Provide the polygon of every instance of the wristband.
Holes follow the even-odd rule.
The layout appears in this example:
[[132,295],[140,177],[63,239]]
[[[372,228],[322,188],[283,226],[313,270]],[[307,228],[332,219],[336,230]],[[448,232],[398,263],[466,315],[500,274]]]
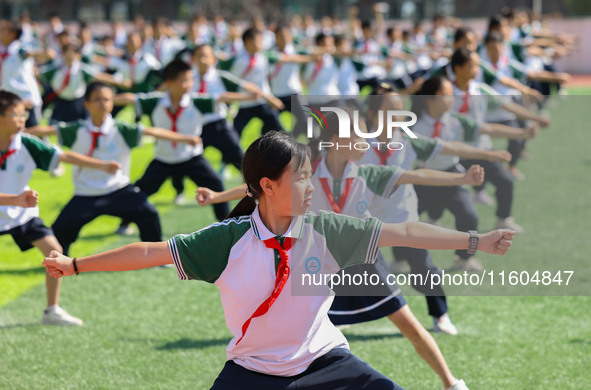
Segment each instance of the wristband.
[[73,263],[72,261],[74,272],[77,275],[79,275],[79,273],[77,265],[77,258],[73,258]]
[[469,246],[467,252],[467,254],[472,255],[477,251],[478,247],[479,240],[477,231],[473,230],[467,231],[470,235],[470,241]]

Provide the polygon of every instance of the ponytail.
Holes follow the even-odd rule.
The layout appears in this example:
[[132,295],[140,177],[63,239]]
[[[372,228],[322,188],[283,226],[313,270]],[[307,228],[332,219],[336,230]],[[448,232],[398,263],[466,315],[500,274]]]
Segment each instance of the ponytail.
[[251,215],[254,211],[256,207],[256,203],[255,199],[249,196],[245,196],[231,211],[226,218],[237,218],[241,216]]

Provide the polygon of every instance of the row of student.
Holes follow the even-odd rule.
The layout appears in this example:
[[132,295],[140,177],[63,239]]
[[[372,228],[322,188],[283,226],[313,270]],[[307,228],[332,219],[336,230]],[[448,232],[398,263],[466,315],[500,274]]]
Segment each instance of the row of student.
[[[382,79],[387,78],[393,80],[399,86],[408,86],[408,80],[423,76],[438,68],[447,61],[448,53],[418,69],[416,65],[410,65],[413,61],[421,62],[411,54],[400,55],[396,48],[397,36],[396,29],[388,30],[389,41],[384,49],[378,42],[373,27],[368,23],[364,23],[361,29],[363,33],[358,42],[348,41],[346,37],[340,36],[338,40],[343,46],[338,52],[354,54],[353,68],[350,61],[339,57],[337,66],[330,69],[332,74],[341,72],[339,94],[354,95],[357,91],[346,87],[356,84],[347,81],[358,81],[359,86],[370,85],[375,86]],[[155,89],[159,82],[158,71],[187,50],[192,50],[196,44],[157,44],[162,36],[163,42],[171,39],[166,32],[171,29],[164,21],[160,20],[154,23],[154,33],[158,39],[152,40],[140,31],[132,32],[126,35],[127,42],[125,48],[115,53],[84,49],[93,40],[88,27],[82,27],[80,33],[81,51],[86,51],[85,60],[101,65],[114,71],[124,80],[132,82],[132,92],[146,92]],[[539,58],[537,48],[530,45],[527,49],[515,42],[509,41],[513,35],[507,18],[493,17],[490,22],[488,34],[498,31],[503,37],[503,45],[507,46],[506,56],[516,64],[513,69],[526,66],[518,63],[526,61],[526,51],[532,52],[531,58]],[[260,31],[261,43],[256,47],[257,52],[272,53],[275,62],[280,56],[294,50],[299,51],[311,52],[314,44],[298,49],[293,44],[291,29],[285,27],[277,28],[274,36],[275,46],[270,52],[265,45],[265,37],[269,34],[257,24],[254,29]],[[281,75],[282,62],[280,61],[262,70],[269,79],[276,79],[278,86],[290,86],[271,91],[277,95],[287,92],[291,94],[302,92],[301,86],[298,86],[292,72],[286,72],[287,79]],[[536,65],[526,64],[536,70],[515,72],[510,76],[499,77],[500,81],[521,77],[525,74],[537,74],[533,82],[564,82],[566,76],[538,69],[541,62],[536,60]],[[46,56],[53,50],[55,65],[61,65],[64,48],[71,39],[65,30],[57,35],[57,41],[55,46],[39,52]],[[242,34],[242,49],[228,56],[216,49],[216,56],[221,59],[231,59],[245,52],[256,55],[252,48],[248,48],[245,41],[246,35]],[[5,21],[4,29],[9,31],[6,35],[13,35],[12,40],[18,40],[19,29],[16,25]],[[527,89],[518,82],[512,82],[511,86],[521,91],[531,93],[531,89]],[[308,85],[308,93],[312,95],[326,94],[327,90],[317,90]],[[455,36],[460,39],[466,28],[457,28]],[[486,75],[497,73],[493,68],[498,65],[491,63]],[[310,77],[316,74],[312,70],[322,65],[317,64],[308,71]],[[31,97],[36,108],[39,102],[38,96]],[[159,49],[160,45],[168,50],[164,57]],[[483,47],[479,50],[482,57],[488,60]],[[319,37],[328,34],[320,33],[315,39],[315,44],[319,43]],[[7,38],[3,44],[7,47],[13,43]],[[329,43],[325,49],[335,51]],[[331,67],[329,63],[321,66]],[[407,56],[413,57],[412,62]],[[333,89],[330,94],[336,94]],[[502,75],[502,68],[498,73]]]

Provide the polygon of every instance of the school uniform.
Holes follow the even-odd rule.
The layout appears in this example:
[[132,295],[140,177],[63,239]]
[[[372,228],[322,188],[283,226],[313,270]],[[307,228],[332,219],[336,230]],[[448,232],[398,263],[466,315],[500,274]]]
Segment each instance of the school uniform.
[[[219,102],[216,106],[214,112],[204,114],[203,121],[203,128],[201,136],[204,147],[212,146],[219,150],[222,154],[222,158],[225,163],[233,164],[240,171],[243,154],[239,139],[236,132],[227,121],[228,108],[225,103]],[[219,70],[212,66],[205,74],[201,75],[198,69],[193,69],[194,79],[194,92],[203,93],[207,94],[217,99],[221,95],[226,92],[238,92],[242,86],[243,82],[228,72]]]
[[[429,162],[439,154],[443,147],[443,143],[440,139],[408,138],[400,131],[395,131],[392,138],[387,142],[391,144],[391,149],[385,145],[375,146],[368,150],[359,163],[380,166],[395,166],[407,170],[412,170],[417,161]],[[418,210],[418,199],[413,185],[405,184],[399,186],[390,197],[376,197],[369,207],[371,215],[380,216],[380,220],[387,223],[394,223],[415,222],[419,221]],[[412,274],[430,275],[441,274],[441,270],[433,264],[431,256],[427,250],[407,247],[393,247],[392,250],[397,260],[405,260],[409,263]],[[411,284],[413,288],[425,295],[429,315],[438,318],[447,313],[448,309],[445,293],[440,285],[432,289],[424,285]],[[376,138],[367,142],[379,142]]]
[[109,115],[104,123],[99,127],[93,125],[90,119],[58,124],[57,129],[59,142],[73,151],[105,161],[117,161],[123,167],[112,175],[101,170],[79,167],[74,169],[72,173],[75,191],[74,196],[62,210],[52,227],[66,255],[70,246],[76,239],[83,226],[100,215],[112,215],[137,223],[142,241],[161,241],[161,229],[158,213],[154,206],[149,203],[146,195],[130,184],[129,174],[130,164],[130,151],[140,143],[142,132],[141,126],[128,124],[114,120]]
[[3,90],[14,93],[24,100],[30,100],[34,106],[29,112],[29,118],[26,123],[26,127],[32,127],[37,125],[41,117],[42,100],[34,70],[35,64],[33,57],[27,57],[28,51],[19,40],[15,40],[9,46],[0,48],[0,85]]
[[339,91],[345,104],[360,108],[357,99],[359,96],[360,90],[357,81],[357,71],[359,68],[359,62],[348,57],[335,57],[334,60],[338,67],[339,73],[337,84]]
[[[258,52],[252,55],[244,49],[234,57],[227,60],[218,62],[220,69],[227,71],[239,78],[257,85],[265,95],[271,92],[268,80],[268,76],[269,62],[275,62],[279,59],[273,55]],[[240,137],[243,130],[253,117],[257,117],[263,121],[263,125],[261,131],[263,135],[272,130],[280,131],[284,131],[279,119],[279,112],[266,104],[262,98],[258,100],[248,101],[242,101],[238,103],[240,108],[234,120],[233,126]]]
[[[324,210],[331,211],[359,218],[367,218],[371,217],[369,210],[370,206],[377,197],[389,198],[397,189],[396,183],[405,170],[394,167],[381,167],[366,165],[360,166],[350,161],[346,167],[342,179],[334,179],[329,172],[324,157],[315,163],[315,172],[312,178],[312,183],[316,189],[323,192],[312,197],[311,210],[319,211]],[[337,325],[364,322],[378,319],[393,313],[406,304],[400,290],[396,284],[383,283],[377,286],[368,285],[358,286],[334,286],[336,297],[329,313],[332,322]],[[347,275],[361,274],[376,275],[380,280],[385,281],[390,273],[389,269],[380,253],[374,265],[358,265],[342,271],[340,275]]]
[[[158,191],[161,186],[168,177],[181,177],[188,176],[195,184],[217,191],[224,191],[222,180],[203,156],[203,144],[192,145],[161,140],[156,140],[154,159],[147,168],[143,176],[135,184],[148,196]],[[149,116],[154,126],[169,129],[180,134],[201,136],[204,115],[216,111],[216,99],[195,94],[185,94],[181,99],[178,109],[172,114],[171,108],[170,94],[163,92],[154,92],[149,94],[136,94],[136,112],[140,115],[145,114]],[[230,211],[227,203],[212,205],[217,218],[222,221]]]
[[65,63],[59,64],[52,63],[41,69],[40,70],[40,75],[43,80],[49,84],[50,92],[44,100],[44,104],[54,103],[53,111],[50,119],[50,123],[61,122],[69,122],[86,118],[88,114],[84,107],[84,95],[87,84],[91,82],[97,75],[97,70],[78,60],[74,60],[69,68]]
[[[40,139],[25,133],[16,133],[7,150],[0,151],[0,193],[17,195],[30,188],[28,184],[35,169],[49,171],[56,168],[62,153],[59,148],[45,144]],[[39,206],[27,207],[0,205],[0,235],[10,234],[22,252],[33,247],[32,242],[53,234],[52,230],[46,226],[39,217]]]
[[159,39],[155,39],[149,46],[145,47],[151,55],[155,57],[158,62],[164,67],[174,60],[185,48],[185,44],[180,38],[176,37],[160,37]]
[[114,69],[119,77],[133,81],[133,87],[126,91],[137,93],[143,92],[146,93],[155,90],[162,80],[160,73],[161,63],[150,53],[141,50],[135,52],[133,56],[128,55],[123,58],[113,57],[109,58],[109,67]]
[[[400,53],[404,52],[401,41],[395,41],[397,42],[392,42],[388,45],[382,48],[382,56],[387,59],[386,79],[394,84],[397,89],[404,89],[412,85],[413,81],[406,66],[406,61],[396,56],[396,53]],[[391,53],[394,52],[394,57]]]
[[[306,117],[298,97],[302,94],[303,90],[302,84],[300,78],[300,64],[296,63],[282,62],[277,62],[270,63],[268,77],[272,94],[282,101],[285,107],[284,110],[289,111],[292,115],[292,121],[295,119],[295,123],[292,122],[291,130],[294,137],[305,133]],[[289,43],[281,52],[277,47],[274,51],[274,57],[280,58],[281,54],[293,55],[306,53],[302,52],[297,52],[293,44]]]
[[[252,215],[225,220],[188,235],[178,235],[167,242],[180,280],[202,280],[216,285],[219,290],[227,325],[233,336],[226,350],[228,361],[211,389],[317,389],[326,388],[335,380],[348,380],[360,386],[354,388],[399,389],[394,383],[361,361],[349,365],[344,362],[350,358],[347,340],[328,318],[327,313],[333,299],[327,284],[309,287],[301,275],[331,275],[350,265],[374,262],[378,252],[377,241],[383,224],[374,218],[364,220],[323,212],[294,217],[286,233],[278,241],[263,223],[257,206]],[[282,242],[288,258],[289,272],[281,279],[285,270],[279,249],[272,249],[272,243]],[[284,285],[274,294],[275,285]],[[275,301],[266,305],[273,296]],[[348,367],[348,372],[339,369]]]
[[382,59],[382,52],[380,47],[374,39],[362,39],[357,42],[353,50],[360,52],[361,54],[357,55],[356,58],[363,66],[358,72],[357,77],[357,83],[360,89],[362,89],[368,85],[374,88],[378,86],[380,81],[386,77],[386,73],[383,67],[379,63]]
[[320,60],[306,64],[303,73],[303,79],[307,87],[307,93],[306,100],[311,104],[315,106],[326,105],[330,105],[340,100],[340,91],[338,87],[339,73],[339,67],[333,56],[329,54],[323,54]]
[[[419,215],[424,211],[428,211],[431,218],[436,219],[440,218],[445,208],[449,209],[455,217],[456,230],[460,231],[477,230],[478,218],[471,197],[464,186],[447,186],[437,187],[414,185],[419,202]],[[447,112],[437,121],[424,112],[413,127],[413,131],[417,136],[429,139],[438,138],[448,141],[474,142],[478,137],[478,127],[475,122],[463,116],[457,116]],[[457,173],[465,172],[464,168],[459,164],[459,157],[455,156],[440,155],[420,165],[425,168]],[[457,250],[456,254],[463,259],[470,258],[466,250]]]
[[[468,121],[473,121],[476,126],[490,119],[487,116],[489,111],[499,112],[501,102],[493,89],[486,84],[471,81],[467,92],[459,90],[454,84],[454,95],[462,95],[461,99],[456,99],[455,109],[464,115],[458,116],[468,128],[473,126]],[[511,174],[503,168],[503,163],[483,160],[464,160],[459,162],[466,168],[475,163],[481,165],[485,170],[485,182],[489,182],[495,185],[497,205],[496,215],[503,219],[511,215],[513,199],[514,180]],[[468,142],[484,150],[491,150],[493,146],[491,136],[485,135],[473,136],[469,134]],[[511,161],[516,161],[522,149],[523,143],[512,143],[511,140],[508,148],[510,153],[515,153]],[[477,191],[484,189],[484,182],[479,186],[474,187]],[[499,121],[503,123],[516,126],[512,121],[505,122]]]

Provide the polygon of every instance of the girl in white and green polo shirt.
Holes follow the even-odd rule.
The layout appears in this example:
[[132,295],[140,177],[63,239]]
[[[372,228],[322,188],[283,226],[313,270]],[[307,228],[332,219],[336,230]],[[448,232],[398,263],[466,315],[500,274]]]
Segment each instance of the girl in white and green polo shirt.
[[[471,242],[470,234],[445,229],[420,223],[384,224],[373,217],[363,220],[327,212],[307,213],[314,189],[311,182],[312,168],[307,147],[279,132],[270,132],[253,143],[244,155],[243,172],[248,189],[247,194],[226,220],[187,235],[178,235],[166,242],[133,244],[97,255],[73,259],[54,252],[42,262],[53,277],[68,276],[78,272],[132,270],[175,263],[180,279],[203,280],[214,284],[219,288],[227,325],[234,336],[227,349],[228,361],[213,385],[212,389],[357,389],[401,389],[396,384],[353,355],[344,336],[328,319],[327,313],[333,299],[326,285],[320,287],[325,291],[305,296],[292,295],[290,273],[303,274],[313,258],[315,272],[330,275],[349,265],[374,262],[380,246],[414,246],[432,249],[467,248]],[[497,230],[471,238],[473,246],[479,238],[479,248],[489,253],[504,254],[509,248],[514,233],[505,230]]]

